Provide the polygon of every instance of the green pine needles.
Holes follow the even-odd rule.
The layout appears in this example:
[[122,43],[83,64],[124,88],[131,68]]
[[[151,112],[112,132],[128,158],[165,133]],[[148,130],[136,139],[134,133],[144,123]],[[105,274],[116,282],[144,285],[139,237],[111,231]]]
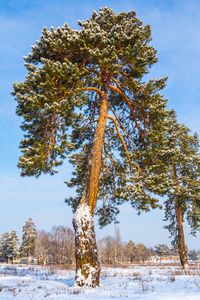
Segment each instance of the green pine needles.
[[81,30],[73,30],[66,24],[58,30],[43,28],[41,39],[32,49],[32,53],[25,57],[25,65],[28,71],[25,81],[14,85],[14,94],[18,104],[16,113],[24,119],[21,127],[25,132],[25,137],[21,142],[20,148],[23,154],[20,158],[18,165],[22,170],[22,176],[39,176],[42,172],[53,174],[69,153],[69,160],[75,167],[74,176],[67,186],[77,186],[77,197],[66,200],[75,210],[84,192],[89,161],[91,157],[92,146],[100,108],[101,95],[103,94],[103,86],[106,82],[108,86],[108,98],[107,102],[109,115],[105,130],[102,148],[102,156],[98,199],[102,202],[96,213],[100,215],[100,224],[103,225],[115,220],[115,215],[119,212],[117,205],[131,199],[133,206],[143,209],[148,210],[150,206],[156,207],[156,200],[151,198],[139,181],[135,186],[131,184],[132,178],[142,174],[138,165],[134,162],[135,158],[133,153],[137,152],[139,148],[147,143],[146,129],[154,123],[158,128],[164,119],[166,100],[158,93],[165,85],[166,78],[146,83],[142,81],[143,75],[147,73],[150,66],[157,62],[156,51],[149,43],[151,39],[151,32],[149,24],[143,27],[141,21],[136,17],[134,12],[115,14],[110,8],[102,8],[98,15],[95,11],[90,19],[79,23]]
[[197,137],[190,136],[186,127],[179,125],[171,113],[166,108],[166,101],[160,92],[165,86],[167,78],[153,79],[145,82],[143,78],[153,64],[157,62],[156,51],[151,44],[151,30],[149,25],[144,26],[133,11],[116,15],[111,8],[100,8],[99,14],[94,11],[90,19],[78,23],[81,30],[72,30],[66,22],[62,27],[49,30],[45,27],[42,32],[41,38],[32,48],[32,52],[24,59],[28,73],[24,82],[14,84],[14,96],[18,103],[16,113],[24,118],[21,127],[25,133],[20,145],[22,153],[18,165],[22,171],[21,176],[39,176],[43,173],[54,174],[67,156],[74,167],[73,176],[67,186],[76,187],[76,197],[69,197],[66,201],[75,211],[80,203],[86,203],[99,217],[100,227],[116,220],[116,216],[119,212],[118,206],[128,200],[138,212],[147,211],[151,208],[161,207],[155,195],[167,195],[166,208],[166,218],[171,224],[175,222],[168,212],[174,201],[180,205],[182,215],[186,214],[189,222],[195,231],[199,225],[199,189],[198,176],[199,172],[198,141]]

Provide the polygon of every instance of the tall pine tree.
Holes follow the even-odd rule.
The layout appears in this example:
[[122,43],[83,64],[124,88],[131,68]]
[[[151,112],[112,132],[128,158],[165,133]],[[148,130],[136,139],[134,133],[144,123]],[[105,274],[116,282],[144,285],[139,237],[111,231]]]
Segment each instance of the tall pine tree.
[[42,172],[53,174],[57,172],[56,167],[61,164],[66,156],[70,154],[69,159],[75,168],[74,177],[68,182],[68,186],[76,187],[77,194],[75,198],[70,197],[65,201],[71,205],[75,212],[73,223],[76,235],[76,285],[94,287],[99,285],[99,278],[100,270],[97,253],[93,219],[95,212],[99,217],[99,224],[103,226],[115,219],[119,211],[118,206],[125,201],[130,201],[135,209],[148,211],[151,207],[156,208],[158,204],[156,199],[152,197],[142,185],[144,173],[140,166],[135,161],[142,148],[151,142],[146,135],[148,127],[156,128],[154,135],[158,133],[166,114],[166,101],[159,92],[165,85],[166,78],[147,82],[142,81],[144,75],[148,73],[151,65],[157,62],[156,51],[150,44],[151,38],[151,30],[149,24],[143,27],[141,22],[133,11],[127,13],[123,12],[116,15],[110,8],[100,8],[99,14],[94,11],[90,19],[79,23],[81,30],[73,30],[66,23],[55,31],[52,26],[50,31],[44,28],[42,32],[41,40],[37,41],[37,45],[32,47],[32,52],[25,58],[28,74],[24,82],[14,84],[14,90],[13,94],[18,102],[17,114],[23,118],[22,128],[25,134],[20,146],[23,154],[20,158],[18,166],[22,169],[22,176],[39,176]]
[[188,268],[187,254],[186,254],[183,224],[184,219],[186,219],[191,228],[191,232],[194,236],[200,228],[200,181],[199,183],[200,169],[199,140],[197,134],[191,135],[189,128],[182,124],[178,124],[175,114],[172,110],[171,114],[167,120],[166,147],[165,153],[161,153],[162,160],[167,162],[166,180],[168,181],[166,194],[168,199],[165,202],[165,217],[166,221],[169,221],[169,225],[165,226],[170,232],[173,237],[173,245],[177,244],[179,249],[180,261],[183,268]]
[[173,238],[172,243],[174,247],[179,249],[179,253],[181,265],[186,269],[188,268],[188,264],[185,243],[183,224],[184,220],[186,219],[191,228],[191,232],[194,236],[200,228],[200,181],[199,183],[200,169],[199,140],[197,134],[191,135],[189,128],[182,124],[178,124],[175,112],[173,110],[168,112],[168,115],[163,124],[161,134],[159,140],[152,130],[147,131],[151,141],[151,146],[146,148],[143,152],[143,156],[138,158],[138,162],[142,166],[146,166],[147,171],[145,181],[147,189],[159,195],[165,196],[166,200],[164,201],[165,219],[169,224],[165,226],[169,231]]
[[22,231],[23,233],[22,238],[22,242],[20,247],[20,251],[21,253],[25,253],[27,258],[27,266],[29,263],[29,259],[30,255],[34,255],[36,246],[37,238],[37,234],[35,225],[31,218],[29,218],[25,223],[25,224]]

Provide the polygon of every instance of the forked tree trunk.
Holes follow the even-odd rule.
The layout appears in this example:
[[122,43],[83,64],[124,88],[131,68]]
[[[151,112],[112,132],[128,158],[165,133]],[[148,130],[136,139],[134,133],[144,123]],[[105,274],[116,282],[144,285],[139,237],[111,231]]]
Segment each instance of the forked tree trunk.
[[177,224],[178,238],[179,252],[180,260],[181,264],[184,269],[188,269],[189,267],[187,257],[185,245],[184,233],[183,228],[182,215],[180,206],[176,205],[176,214]]
[[94,137],[92,150],[91,157],[89,164],[87,177],[86,182],[85,192],[81,202],[74,216],[73,220],[73,224],[75,231],[75,240],[76,272],[76,281],[75,286],[84,286],[95,287],[99,286],[100,266],[98,259],[97,248],[94,228],[93,217],[97,199],[99,179],[101,165],[102,151],[103,139],[107,118],[107,109],[108,87],[108,83],[104,83],[100,95],[100,111],[95,134]]

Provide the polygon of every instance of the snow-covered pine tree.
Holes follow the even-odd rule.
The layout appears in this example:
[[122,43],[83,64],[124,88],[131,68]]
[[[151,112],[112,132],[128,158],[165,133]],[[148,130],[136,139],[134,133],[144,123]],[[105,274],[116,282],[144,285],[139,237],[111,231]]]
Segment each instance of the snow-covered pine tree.
[[168,181],[167,198],[168,198],[165,202],[165,219],[170,222],[166,227],[174,237],[174,243],[178,243],[180,259],[183,268],[188,268],[187,256],[185,246],[183,222],[186,218],[191,228],[191,232],[194,236],[200,228],[200,181],[199,183],[200,170],[199,140],[197,134],[191,135],[189,128],[182,124],[178,124],[174,111],[167,120],[168,122],[167,126],[166,143],[168,149],[162,154],[162,159],[168,162],[168,171],[166,180]]
[[20,251],[21,253],[25,253],[27,258],[27,266],[29,263],[29,259],[30,255],[34,255],[37,241],[37,234],[36,227],[34,223],[30,217],[25,223],[25,224],[22,231],[23,233],[22,238],[22,242],[20,247]]
[[193,261],[195,261],[199,260],[198,254],[196,250],[194,249],[192,250],[190,250],[188,254],[189,259]]
[[200,181],[199,183],[200,169],[199,140],[197,134],[191,135],[189,128],[182,124],[178,124],[175,112],[173,110],[168,112],[168,116],[163,124],[162,130],[162,134],[159,139],[151,130],[146,134],[150,136],[151,144],[143,153],[143,157],[139,157],[138,163],[142,166],[146,166],[146,177],[144,181],[147,189],[150,190],[156,194],[165,195],[167,199],[164,201],[165,219],[169,224],[165,226],[169,231],[173,238],[172,243],[173,247],[178,247],[179,251],[180,261],[183,268],[188,268],[187,256],[186,251],[183,224],[184,219],[186,219],[191,228],[191,233],[195,236],[196,231],[200,229]]
[[1,237],[1,243],[0,241],[1,247],[1,256],[2,260],[8,263],[9,255],[9,239],[10,235],[9,232],[4,232]]
[[[93,218],[95,212],[99,217],[100,226],[110,223],[119,211],[117,206],[126,201],[131,201],[132,206],[140,210],[147,210],[158,207],[157,200],[147,193],[142,184],[143,172],[140,167],[135,161],[135,152],[140,152],[139,148],[150,143],[146,135],[147,128],[154,123],[158,124],[154,134],[157,135],[166,113],[166,101],[159,92],[165,85],[166,79],[152,80],[146,83],[142,81],[144,75],[148,73],[151,65],[157,62],[156,51],[150,44],[151,38],[151,30],[149,25],[144,26],[133,11],[116,14],[108,7],[100,9],[99,15],[95,10],[90,19],[79,23],[81,30],[73,30],[66,23],[55,31],[52,26],[50,32],[45,26],[40,40],[25,59],[28,73],[24,82],[14,84],[14,90],[13,94],[18,102],[17,115],[23,116],[24,120],[21,127],[26,132],[20,146],[23,153],[18,164],[22,171],[22,176],[39,176],[42,172],[53,174],[57,172],[55,168],[61,164],[66,156],[70,154],[70,161],[75,167],[74,176],[67,185],[76,187],[77,197],[69,197],[66,201],[71,205],[75,212],[73,223],[76,235],[76,285],[94,287],[99,285],[99,278],[100,270],[96,246]],[[133,178],[137,178],[137,183],[133,182]]]
[[160,257],[160,261],[161,263],[161,258],[170,254],[171,252],[171,251],[167,245],[165,244],[158,244],[160,245],[156,245],[155,248],[154,246],[156,254]]
[[13,259],[18,257],[19,253],[19,248],[18,243],[19,245],[19,239],[17,235],[15,230],[11,230],[13,231],[9,234],[8,247],[8,257],[12,262],[13,264]]

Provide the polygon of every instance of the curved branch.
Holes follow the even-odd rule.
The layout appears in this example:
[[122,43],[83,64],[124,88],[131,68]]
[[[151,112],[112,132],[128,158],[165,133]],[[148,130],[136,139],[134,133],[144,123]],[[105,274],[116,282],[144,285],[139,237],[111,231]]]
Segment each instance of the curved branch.
[[127,75],[129,74],[124,73],[126,72],[120,71],[120,74],[125,76],[129,78],[129,80],[131,80],[139,90],[143,92],[143,88],[142,90],[141,86],[138,85],[135,80],[134,80]]
[[142,171],[137,164],[132,162],[128,153],[128,151],[125,143],[120,133],[116,120],[112,117],[111,116],[107,116],[107,118],[112,120],[114,123],[119,137],[123,145],[125,152],[130,163],[131,164],[133,164],[136,168],[138,171],[138,176],[140,173],[144,173]]
[[97,88],[93,87],[85,87],[87,88],[83,88],[87,91],[94,91],[98,93],[101,97],[103,96],[103,92]]
[[144,140],[142,131],[139,125],[138,124],[136,117],[131,106],[131,104],[128,98],[121,90],[111,85],[110,84],[110,89],[114,90],[116,92],[121,95],[127,104],[130,110],[132,116],[135,122],[136,126],[138,129],[141,135],[141,138],[144,144]]
[[[112,77],[111,78],[112,80],[117,86],[124,95],[125,95],[123,92],[122,88],[118,82],[117,80]],[[137,103],[134,102],[133,105],[137,107],[141,112],[142,110],[141,106]],[[129,91],[127,87],[123,87],[128,91]]]
[[139,150],[135,144],[131,137],[124,126],[121,122],[116,114],[112,108],[109,104],[108,102],[108,106],[111,110],[117,120],[121,126],[124,131],[125,131],[127,135],[130,139],[134,147],[138,150]]

